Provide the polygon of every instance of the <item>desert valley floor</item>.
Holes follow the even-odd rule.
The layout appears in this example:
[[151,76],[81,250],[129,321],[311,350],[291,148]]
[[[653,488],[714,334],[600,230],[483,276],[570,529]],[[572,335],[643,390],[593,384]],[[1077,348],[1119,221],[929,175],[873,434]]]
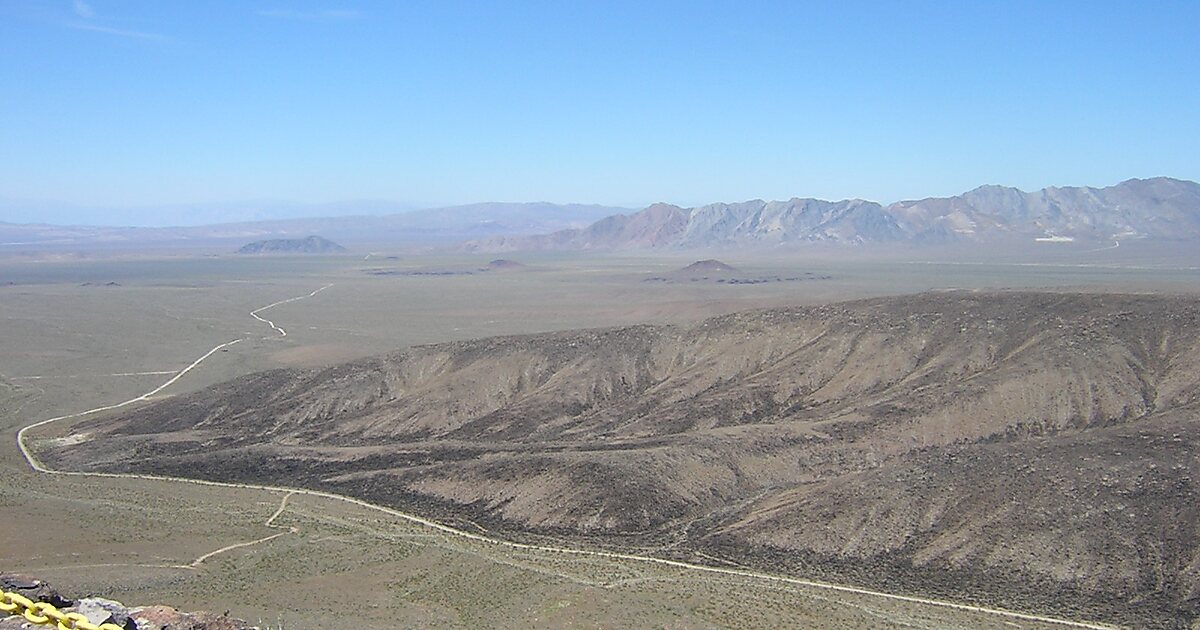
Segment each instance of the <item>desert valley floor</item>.
[[[717,254],[745,279],[678,273],[698,257],[572,257],[544,255],[490,267],[488,259],[393,255],[236,259],[225,257],[6,259],[0,262],[0,421],[8,438],[0,449],[0,535],[21,543],[0,549],[0,565],[129,602],[164,601],[299,628],[332,627],[350,606],[360,627],[498,625],[604,627],[652,624],[673,627],[1055,627],[1055,622],[968,608],[1001,609],[1083,623],[1185,626],[1197,613],[1194,521],[1186,510],[1195,483],[1194,314],[1200,274],[1195,256],[1181,251],[1172,264],[1129,247],[1107,252],[1047,250],[955,262],[904,252],[873,258],[827,254],[771,260]],[[359,505],[313,495],[142,479],[49,475],[32,472],[17,447],[16,432],[36,422],[136,399],[171,380],[171,385],[123,408],[59,421],[29,432],[36,456],[61,469],[162,474],[325,490],[357,496],[466,531],[532,546],[508,547],[440,530]],[[996,522],[1053,532],[1053,519],[1087,516],[1086,503],[1098,509],[1087,518],[1139,558],[1125,567],[1114,561],[1122,553],[997,534]],[[1015,511],[969,489],[994,485],[998,474],[1014,485],[1034,474],[1065,493],[1100,492],[1076,507],[1042,494]],[[924,524],[931,494],[973,511],[948,532]],[[754,572],[863,587],[859,592],[753,577]],[[644,555],[731,570],[722,574],[631,558]],[[1105,340],[1085,357],[1072,349],[1080,339]],[[1037,422],[1045,399],[1055,400],[1054,422]],[[1074,475],[1080,458],[1096,458],[1095,474]],[[1062,550],[1038,568],[1029,553]],[[608,553],[576,556],[550,550],[559,547]],[[340,415],[350,424],[323,426],[315,420]],[[965,429],[952,420],[964,414],[981,420]],[[1154,553],[1149,538],[1175,545]],[[398,428],[378,419],[414,419]],[[709,340],[707,355],[688,343]]]

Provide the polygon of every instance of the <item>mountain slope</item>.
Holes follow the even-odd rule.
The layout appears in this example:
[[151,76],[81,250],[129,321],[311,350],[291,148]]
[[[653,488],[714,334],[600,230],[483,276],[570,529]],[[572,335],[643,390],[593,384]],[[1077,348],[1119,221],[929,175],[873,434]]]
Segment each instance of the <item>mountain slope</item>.
[[897,219],[904,230],[917,240],[933,240],[957,237],[972,240],[999,240],[1013,238],[1066,237],[1080,240],[1101,241],[1119,238],[1195,239],[1200,237],[1200,184],[1165,178],[1144,180],[1133,179],[1108,188],[1047,188],[1029,194],[1013,188],[984,186],[950,199],[930,199],[893,204],[888,209]]
[[462,517],[516,534],[546,533],[623,546],[654,546],[677,556],[695,553],[899,590],[930,593],[1168,626],[1200,614],[1200,300],[1146,296],[948,293],[736,314],[684,328],[645,326],[487,339],[422,347],[319,371],[281,370],[257,374],[78,427],[87,439],[62,442],[44,457],[62,467],[294,484],[328,489],[445,518]]
[[608,217],[588,227],[540,236],[496,238],[468,243],[467,250],[484,251],[725,247],[754,247],[821,242],[846,243],[1032,242],[1036,239],[1100,241],[1127,238],[1200,240],[1200,184],[1166,178],[1144,180],[1133,179],[1107,188],[1048,188],[1031,193],[998,186],[984,186],[955,197],[898,202],[885,207],[863,200],[831,202],[812,199],[794,199],[784,202],[749,201],[737,204],[712,204],[690,209],[658,204],[635,214]]

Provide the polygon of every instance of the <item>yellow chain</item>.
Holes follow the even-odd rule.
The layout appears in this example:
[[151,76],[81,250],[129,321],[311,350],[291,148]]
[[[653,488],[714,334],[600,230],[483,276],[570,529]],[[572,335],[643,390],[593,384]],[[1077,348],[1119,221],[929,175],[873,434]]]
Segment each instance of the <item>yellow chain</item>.
[[98,625],[90,623],[85,616],[77,612],[63,613],[51,604],[43,602],[35,602],[17,593],[0,591],[0,613],[6,613],[10,615],[22,615],[27,622],[39,625],[47,625],[56,624],[57,630],[124,630],[119,626],[109,623]]

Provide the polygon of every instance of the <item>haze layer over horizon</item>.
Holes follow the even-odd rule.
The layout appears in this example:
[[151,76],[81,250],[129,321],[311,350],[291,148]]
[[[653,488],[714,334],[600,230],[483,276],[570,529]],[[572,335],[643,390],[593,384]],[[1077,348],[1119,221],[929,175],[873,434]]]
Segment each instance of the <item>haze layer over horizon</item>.
[[578,202],[637,208],[659,200],[687,207],[722,200],[855,197],[883,201],[958,194],[989,182],[1033,191],[1046,186],[1107,186],[1135,176],[1200,179],[1200,156],[1191,138],[1200,137],[1200,82],[1187,70],[1200,61],[1200,46],[1190,32],[1200,15],[1195,3],[1127,4],[1041,3],[792,4],[654,4],[543,5],[343,2],[169,4],[91,0],[51,3],[18,0],[0,6],[0,72],[13,79],[0,102],[0,117],[13,122],[0,143],[0,221],[28,220],[19,205],[49,224],[106,224],[114,208],[193,205],[227,207],[218,222],[313,215],[254,215],[256,204],[229,200],[288,199],[291,207],[327,204],[331,215],[365,213],[348,199],[380,199],[400,210],[493,200]]

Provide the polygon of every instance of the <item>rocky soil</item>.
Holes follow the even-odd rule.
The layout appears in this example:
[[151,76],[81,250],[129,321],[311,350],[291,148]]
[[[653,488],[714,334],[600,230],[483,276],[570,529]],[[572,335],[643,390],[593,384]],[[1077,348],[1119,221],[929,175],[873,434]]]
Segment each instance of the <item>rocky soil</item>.
[[[237,619],[205,612],[185,613],[166,606],[127,607],[119,602],[96,597],[69,599],[48,583],[25,575],[0,572],[0,590],[17,593],[35,602],[48,602],[63,612],[77,612],[86,616],[89,622],[97,625],[113,624],[128,630],[257,630],[257,628]],[[42,626],[33,626],[19,616],[6,616],[0,612],[0,630],[19,630]]]
[[549,535],[677,557],[710,557],[881,588],[1145,626],[1187,627],[1200,612],[1200,302],[1193,298],[1075,294],[954,292],[735,314],[684,327],[646,326],[488,339],[428,346],[321,370],[282,370],[260,373],[76,427],[87,440],[41,444],[44,458],[57,467],[102,471],[130,471],[322,488],[454,521],[467,519],[511,536]]

